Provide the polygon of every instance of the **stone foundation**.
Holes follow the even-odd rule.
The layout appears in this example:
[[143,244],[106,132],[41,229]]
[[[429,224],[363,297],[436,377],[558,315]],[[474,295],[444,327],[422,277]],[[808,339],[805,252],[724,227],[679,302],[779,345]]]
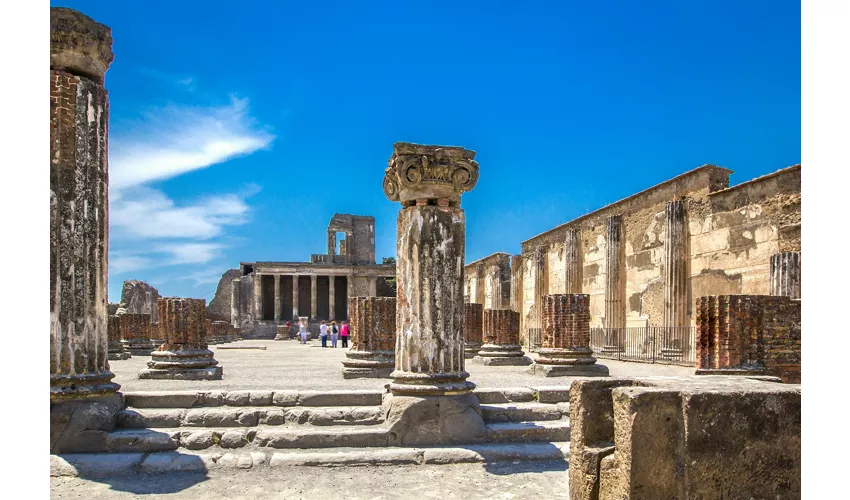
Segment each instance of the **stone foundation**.
[[356,378],[389,378],[395,366],[395,341],[396,299],[388,297],[349,297],[350,331],[351,347],[342,363],[342,376],[347,379]]
[[159,329],[166,342],[157,350],[151,353],[151,360],[148,364],[148,369],[142,370],[139,375],[140,379],[210,380],[220,380],[222,376],[222,369],[207,346],[206,340],[205,299],[158,298]]
[[798,384],[801,380],[801,302],[785,296],[745,295],[722,295],[718,296],[698,297],[697,302],[697,324],[696,341],[697,375],[716,374],[749,374],[753,375],[764,374],[780,377],[784,382]]
[[484,343],[479,351],[472,361],[480,364],[496,366],[523,366],[533,364],[532,360],[526,356],[519,342],[519,313],[511,310],[496,310],[488,309],[483,312],[483,337]]
[[464,346],[465,359],[471,359],[478,353],[483,343],[483,305],[475,303],[466,303],[464,306],[464,330],[465,348]]
[[590,296],[585,294],[557,294],[543,296],[542,348],[538,351],[539,357],[535,364],[529,368],[529,373],[546,377],[563,376],[608,376],[609,372],[606,366],[596,364],[590,345]]
[[632,379],[575,380],[571,386],[570,401],[571,440],[569,482],[571,500],[602,500],[676,498],[800,498],[801,458],[801,394],[799,388],[774,382],[741,377],[657,377]]

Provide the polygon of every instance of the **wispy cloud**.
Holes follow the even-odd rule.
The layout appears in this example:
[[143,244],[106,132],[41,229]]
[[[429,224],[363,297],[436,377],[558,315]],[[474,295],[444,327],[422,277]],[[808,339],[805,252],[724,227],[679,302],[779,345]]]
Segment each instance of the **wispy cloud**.
[[223,273],[223,270],[219,268],[208,268],[182,276],[178,279],[185,280],[189,280],[193,281],[195,286],[214,284],[217,284],[220,280]]

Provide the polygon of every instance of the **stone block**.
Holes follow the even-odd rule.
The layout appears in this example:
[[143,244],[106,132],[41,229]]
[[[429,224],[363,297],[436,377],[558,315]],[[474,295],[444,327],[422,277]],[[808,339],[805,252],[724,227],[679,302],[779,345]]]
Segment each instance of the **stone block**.
[[138,374],[139,379],[176,380],[221,380],[223,375],[223,371],[221,366],[192,369],[176,369],[172,370],[168,369],[144,369]]
[[536,376],[547,377],[605,377],[609,376],[609,371],[606,366],[597,364],[585,365],[547,365],[536,363],[529,367],[528,373]]
[[298,398],[299,394],[298,391],[274,391],[272,398],[272,405],[286,407],[290,406],[294,406],[298,404]]
[[135,408],[189,408],[200,405],[203,400],[203,395],[196,391],[143,391],[138,392],[129,392],[124,394],[127,406]]
[[395,395],[388,397],[384,407],[386,418],[386,426],[390,431],[390,446],[416,446],[442,444],[466,444],[475,442],[484,438],[486,431],[478,399],[473,393],[453,396],[399,396]]
[[382,401],[382,393],[375,391],[339,390],[337,391],[300,391],[298,399],[299,406],[370,406],[381,405]]
[[535,393],[532,389],[526,388],[478,388],[473,392],[478,398],[480,404],[493,404],[517,402],[531,402],[535,400]]
[[115,428],[118,414],[124,407],[124,400],[120,394],[113,393],[102,397],[56,402],[51,402],[50,409],[50,450],[53,454],[106,451],[106,434]]

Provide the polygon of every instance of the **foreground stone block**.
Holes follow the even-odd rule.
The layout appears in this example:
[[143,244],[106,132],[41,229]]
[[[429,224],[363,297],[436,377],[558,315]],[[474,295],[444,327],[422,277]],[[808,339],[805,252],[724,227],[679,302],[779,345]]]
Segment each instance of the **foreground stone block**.
[[496,310],[488,309],[483,312],[483,335],[484,343],[472,361],[480,364],[496,366],[523,366],[533,364],[532,360],[525,355],[519,342],[519,313],[511,310]]
[[556,294],[543,296],[543,317],[542,344],[537,362],[529,368],[529,373],[545,377],[564,376],[609,376],[608,367],[597,364],[590,347],[590,296],[585,294]]
[[169,297],[158,299],[159,328],[166,341],[158,350],[151,353],[152,360],[148,364],[148,369],[142,370],[139,375],[140,379],[208,380],[220,380],[222,376],[222,369],[214,358],[206,343],[205,299],[188,299]]
[[395,343],[396,297],[349,297],[349,304],[351,349],[346,354],[346,360],[342,361],[342,378],[389,378],[395,365]]
[[800,390],[796,387],[745,377],[706,376],[702,377],[652,377],[637,379],[576,380],[571,387],[570,417],[571,425],[570,499],[743,498],[800,498]]

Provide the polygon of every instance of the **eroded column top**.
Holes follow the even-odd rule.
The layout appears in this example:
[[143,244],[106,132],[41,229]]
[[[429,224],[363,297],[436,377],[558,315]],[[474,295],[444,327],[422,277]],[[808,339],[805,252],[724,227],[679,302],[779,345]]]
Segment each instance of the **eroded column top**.
[[63,70],[76,75],[92,78],[99,82],[103,81],[104,75],[114,58],[112,47],[113,41],[110,28],[73,9],[55,7],[51,7],[50,28],[50,38],[51,42],[50,55],[50,61],[51,69]]
[[477,182],[479,175],[478,163],[474,161],[475,152],[461,147],[422,145],[400,142],[394,144],[394,151],[388,163],[383,184],[384,193],[390,201],[397,201],[408,207],[419,200],[422,205],[426,200],[434,204],[459,207],[461,194],[472,189]]

